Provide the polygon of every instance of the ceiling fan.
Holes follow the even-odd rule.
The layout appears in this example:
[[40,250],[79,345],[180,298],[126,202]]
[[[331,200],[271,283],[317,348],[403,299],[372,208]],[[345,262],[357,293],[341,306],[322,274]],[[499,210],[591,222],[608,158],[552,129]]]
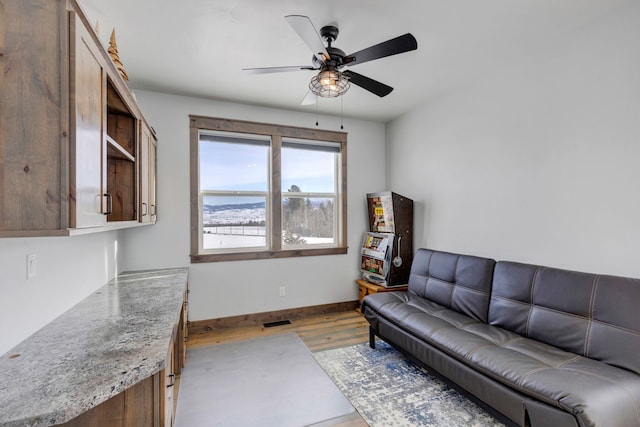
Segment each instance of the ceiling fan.
[[[242,70],[254,74],[259,74],[306,70],[320,71],[311,80],[308,93],[302,101],[302,105],[314,104],[318,96],[325,97],[335,97],[343,95],[349,88],[351,83],[381,97],[388,95],[394,88],[348,69],[341,71],[345,66],[352,66],[417,49],[417,42],[414,36],[408,33],[372,46],[351,54],[347,55],[340,49],[332,46],[338,35],[338,28],[334,26],[323,26],[319,34],[308,16],[300,15],[289,15],[284,18],[312,51],[313,55],[311,65],[305,66],[297,66],[246,68]],[[322,40],[326,41],[327,47]]]

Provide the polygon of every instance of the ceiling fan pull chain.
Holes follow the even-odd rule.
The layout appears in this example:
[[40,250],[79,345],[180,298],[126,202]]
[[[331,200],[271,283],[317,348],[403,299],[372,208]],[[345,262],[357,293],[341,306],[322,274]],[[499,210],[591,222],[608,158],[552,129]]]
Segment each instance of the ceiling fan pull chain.
[[344,97],[341,97],[341,127],[340,125],[341,130],[344,129],[343,124],[344,111],[343,107],[343,103]]
[[317,100],[315,105],[316,107],[316,126],[318,126],[318,101]]

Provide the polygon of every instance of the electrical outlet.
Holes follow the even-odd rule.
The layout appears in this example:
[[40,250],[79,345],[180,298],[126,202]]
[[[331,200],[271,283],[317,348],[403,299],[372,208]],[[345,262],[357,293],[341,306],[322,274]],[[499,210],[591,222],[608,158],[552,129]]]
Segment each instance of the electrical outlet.
[[37,273],[36,267],[36,263],[37,259],[36,254],[28,254],[27,257],[27,280],[29,280],[34,277],[36,276],[36,271]]
[[286,290],[285,286],[281,286],[279,289],[279,295],[280,297],[284,297],[286,294]]

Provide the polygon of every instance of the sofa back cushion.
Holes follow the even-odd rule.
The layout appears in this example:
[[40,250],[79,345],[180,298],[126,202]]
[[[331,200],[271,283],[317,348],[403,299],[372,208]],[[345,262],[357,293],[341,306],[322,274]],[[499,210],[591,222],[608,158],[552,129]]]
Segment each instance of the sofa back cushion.
[[409,280],[409,292],[428,299],[448,308],[459,312],[483,322],[487,322],[492,279],[495,260],[467,255],[462,255],[426,249],[418,249],[413,260]]
[[499,261],[495,267],[489,315],[489,323],[568,351],[633,371],[640,375],[640,280],[592,274],[506,261]]

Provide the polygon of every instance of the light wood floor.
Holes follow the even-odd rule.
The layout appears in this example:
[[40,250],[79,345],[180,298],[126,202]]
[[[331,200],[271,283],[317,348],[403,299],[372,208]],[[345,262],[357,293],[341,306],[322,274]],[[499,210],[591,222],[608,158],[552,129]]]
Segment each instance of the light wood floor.
[[[205,333],[189,334],[187,348],[197,348],[279,334],[296,333],[312,352],[348,346],[368,342],[368,324],[358,311],[350,311],[309,317],[304,319],[291,320],[291,324],[271,327],[255,326],[212,331]],[[316,427],[367,427],[368,425],[356,411],[350,415],[316,425]]]
[[195,348],[273,335],[289,333],[297,333],[312,352],[354,345],[368,341],[368,324],[364,317],[355,311],[326,314],[310,317],[303,319],[291,320],[291,324],[271,327],[253,326],[211,331],[206,333],[190,334],[188,338],[188,348]]

